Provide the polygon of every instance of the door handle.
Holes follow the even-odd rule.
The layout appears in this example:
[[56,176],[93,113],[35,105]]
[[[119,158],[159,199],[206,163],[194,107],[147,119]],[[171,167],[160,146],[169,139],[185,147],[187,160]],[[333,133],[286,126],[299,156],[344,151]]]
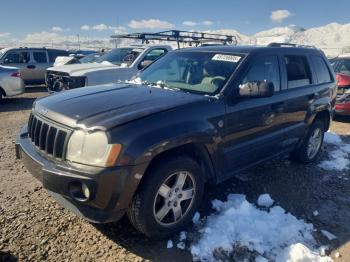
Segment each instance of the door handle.
[[36,68],[35,65],[28,65],[27,68],[30,69],[35,69]]

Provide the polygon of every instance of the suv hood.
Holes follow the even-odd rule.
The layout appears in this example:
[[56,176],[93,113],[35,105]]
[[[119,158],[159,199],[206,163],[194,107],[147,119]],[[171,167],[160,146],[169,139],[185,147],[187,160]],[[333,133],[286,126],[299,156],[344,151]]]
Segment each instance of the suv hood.
[[189,103],[205,99],[205,96],[178,91],[166,90],[158,88],[140,85],[126,84],[110,84],[100,86],[81,88],[54,94],[47,97],[36,100],[34,107],[34,112],[47,118],[64,125],[74,128],[82,128],[88,130],[100,129],[101,130],[106,130],[133,120]]
[[80,74],[88,72],[93,71],[108,69],[113,69],[120,68],[120,66],[115,65],[111,63],[84,63],[82,64],[75,64],[59,66],[48,68],[47,70],[53,71],[64,72],[69,74],[72,76],[75,74]]

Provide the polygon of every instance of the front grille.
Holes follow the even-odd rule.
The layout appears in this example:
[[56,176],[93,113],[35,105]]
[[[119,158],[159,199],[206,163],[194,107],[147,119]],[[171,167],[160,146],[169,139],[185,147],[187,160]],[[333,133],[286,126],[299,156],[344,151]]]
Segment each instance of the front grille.
[[60,92],[60,91],[72,89],[81,87],[85,86],[86,82],[86,77],[82,76],[71,76],[67,73],[63,72],[55,71],[48,70],[46,73],[46,81],[47,89],[52,92]]
[[69,130],[58,126],[53,124],[46,120],[44,120],[32,114],[31,113],[28,123],[28,135],[32,142],[36,147],[40,151],[55,158],[64,159],[66,149],[70,132]]

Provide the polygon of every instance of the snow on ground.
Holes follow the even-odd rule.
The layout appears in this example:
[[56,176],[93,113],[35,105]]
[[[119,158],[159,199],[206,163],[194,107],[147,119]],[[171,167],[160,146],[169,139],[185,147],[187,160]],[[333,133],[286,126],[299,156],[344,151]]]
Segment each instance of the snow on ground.
[[350,168],[350,144],[347,144],[343,142],[340,136],[332,132],[327,132],[326,134],[325,132],[324,142],[332,147],[333,148],[329,151],[329,155],[330,159],[322,161],[318,166],[322,168],[323,169],[331,171],[334,170],[338,171],[342,171]]
[[277,262],[288,261],[309,261],[328,262],[333,260],[328,257],[322,257],[315,251],[316,242],[312,234],[314,227],[302,220],[299,220],[279,206],[275,206],[267,210],[261,210],[247,201],[244,195],[234,194],[230,194],[225,202],[218,200],[212,200],[212,206],[217,212],[208,217],[204,226],[200,231],[200,237],[198,241],[191,246],[191,252],[195,260],[208,261],[215,261],[217,258],[215,254],[222,252],[229,254],[234,252],[234,247],[238,246],[246,249],[255,256],[256,261],[267,261],[263,258]]

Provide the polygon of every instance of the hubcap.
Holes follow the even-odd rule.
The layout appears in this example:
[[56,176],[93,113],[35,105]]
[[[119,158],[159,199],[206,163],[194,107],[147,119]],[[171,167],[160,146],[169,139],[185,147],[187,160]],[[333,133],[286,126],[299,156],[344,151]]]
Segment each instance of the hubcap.
[[316,128],[311,135],[309,139],[309,141],[307,149],[307,154],[309,158],[309,159],[313,159],[317,154],[321,146],[322,140],[322,132],[320,128]]
[[184,171],[172,173],[160,187],[155,198],[153,212],[154,210],[154,216],[157,222],[163,226],[169,226],[179,222],[187,213],[191,208],[195,194],[195,181],[191,173]]

